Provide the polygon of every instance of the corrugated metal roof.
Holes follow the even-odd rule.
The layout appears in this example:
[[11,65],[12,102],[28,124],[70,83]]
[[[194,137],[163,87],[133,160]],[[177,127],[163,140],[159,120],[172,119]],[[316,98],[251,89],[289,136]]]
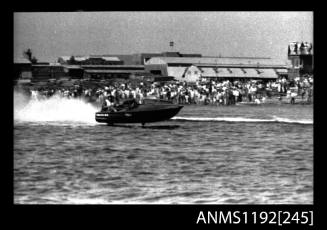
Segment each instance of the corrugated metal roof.
[[148,64],[191,64],[203,66],[204,65],[222,65],[255,66],[266,65],[271,66],[269,65],[278,66],[286,66],[287,64],[287,60],[283,61],[279,59],[257,58],[238,58],[240,57],[234,58],[230,57],[226,58],[222,57],[215,57],[217,58],[211,57],[155,57],[150,59],[145,63]]

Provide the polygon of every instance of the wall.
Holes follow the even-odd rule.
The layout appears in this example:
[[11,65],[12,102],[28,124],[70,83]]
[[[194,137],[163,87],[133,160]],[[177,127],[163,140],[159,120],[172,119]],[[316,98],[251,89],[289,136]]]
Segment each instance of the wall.
[[180,76],[173,76],[176,80],[181,81],[190,82],[194,82],[200,79],[201,77],[201,70],[195,66],[191,66],[185,69],[185,71],[184,75]]
[[28,78],[32,78],[32,75],[31,64],[16,64],[15,62],[14,67],[14,80],[20,79],[22,78],[26,79]]
[[153,73],[153,74],[157,75],[159,74],[155,74],[159,71],[161,72],[160,76],[168,76],[167,65],[165,64],[153,64],[149,65],[145,65],[145,71],[150,72],[148,73]]

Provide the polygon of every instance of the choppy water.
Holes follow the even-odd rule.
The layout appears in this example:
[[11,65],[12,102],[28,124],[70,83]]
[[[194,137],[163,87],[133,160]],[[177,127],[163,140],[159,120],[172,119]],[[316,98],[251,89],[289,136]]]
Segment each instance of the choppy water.
[[95,123],[94,118],[95,108],[81,101],[57,99],[31,103],[23,108],[19,97],[15,94],[14,129],[14,203],[76,204],[87,203],[95,204],[125,203],[206,204],[313,204],[313,107],[309,105],[274,105],[217,107],[211,106],[185,106],[178,115],[169,121],[149,124],[143,129],[140,124],[116,126],[112,127]]

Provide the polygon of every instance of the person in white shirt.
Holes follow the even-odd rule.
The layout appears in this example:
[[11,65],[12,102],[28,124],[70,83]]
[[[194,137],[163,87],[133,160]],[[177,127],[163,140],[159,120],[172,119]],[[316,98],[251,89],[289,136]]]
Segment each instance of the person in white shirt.
[[233,91],[232,91],[235,98],[235,103],[238,102],[239,94],[240,94],[238,90],[235,88],[234,87]]
[[290,102],[291,104],[295,104],[295,98],[297,95],[296,91],[293,90],[290,95],[291,97],[291,101]]
[[257,98],[253,101],[257,104],[261,104],[261,101]]

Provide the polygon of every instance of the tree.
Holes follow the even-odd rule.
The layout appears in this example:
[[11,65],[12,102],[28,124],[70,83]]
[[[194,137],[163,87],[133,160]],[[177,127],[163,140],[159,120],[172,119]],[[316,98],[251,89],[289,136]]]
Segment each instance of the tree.
[[74,56],[71,56],[69,60],[69,63],[68,64],[72,65],[76,64],[76,61]]
[[28,49],[23,52],[24,57],[28,59],[29,60],[31,60],[32,56],[32,52],[31,49]]
[[23,56],[29,60],[30,62],[34,64],[37,63],[38,60],[34,57],[36,56],[32,56],[32,50],[29,48],[23,52]]
[[31,60],[30,60],[33,64],[37,63],[38,60],[33,56]]

